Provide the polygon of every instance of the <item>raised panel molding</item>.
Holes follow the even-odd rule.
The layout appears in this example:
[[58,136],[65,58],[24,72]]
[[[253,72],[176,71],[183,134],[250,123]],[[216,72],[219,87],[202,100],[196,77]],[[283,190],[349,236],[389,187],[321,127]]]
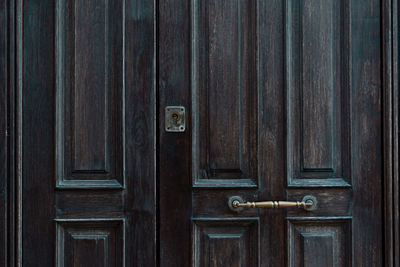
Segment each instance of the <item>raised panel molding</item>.
[[[304,266],[337,266],[337,233],[330,231],[326,231],[328,232],[302,233],[301,232],[300,241],[303,246],[303,258]],[[318,252],[318,257],[314,257],[316,252]]]
[[338,267],[351,265],[351,217],[339,218],[332,217],[328,218],[321,217],[319,218],[292,218],[288,219],[288,245],[289,259],[288,257],[289,266],[327,266]]
[[124,249],[124,223],[123,219],[56,219],[56,226],[57,231],[56,240],[56,267],[79,266],[100,266],[109,267],[124,266]]
[[226,266],[249,267],[258,265],[259,251],[259,224],[257,218],[220,219],[204,218],[193,218],[193,266],[199,267],[202,266],[215,266],[213,267]]
[[123,112],[124,108],[123,55],[124,26],[124,4],[123,0],[112,1],[108,0],[56,0],[56,144],[56,162],[57,188],[122,188],[124,176],[124,117]]
[[191,36],[192,40],[192,119],[193,171],[195,187],[257,187],[257,79],[256,70],[257,38],[256,29],[257,22],[256,1],[231,0],[227,1],[192,0],[191,18],[192,24]]
[[287,142],[288,186],[300,187],[305,186],[338,186],[345,187],[350,186],[351,181],[350,176],[350,122],[348,114],[350,113],[349,84],[349,58],[348,1],[329,0],[325,1],[311,0],[287,0],[286,15],[286,57],[287,71],[286,75],[287,93]]

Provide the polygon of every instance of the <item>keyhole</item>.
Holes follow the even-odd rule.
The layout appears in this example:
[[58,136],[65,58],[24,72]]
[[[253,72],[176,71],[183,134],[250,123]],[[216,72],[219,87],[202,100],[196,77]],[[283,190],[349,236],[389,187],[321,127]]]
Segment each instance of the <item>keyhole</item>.
[[178,121],[178,114],[174,113],[172,116],[173,124],[177,125]]

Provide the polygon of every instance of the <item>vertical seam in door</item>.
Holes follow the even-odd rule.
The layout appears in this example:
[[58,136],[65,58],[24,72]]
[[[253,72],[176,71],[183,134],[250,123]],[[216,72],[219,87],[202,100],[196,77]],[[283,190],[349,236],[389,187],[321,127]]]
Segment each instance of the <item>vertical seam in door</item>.
[[159,49],[158,39],[159,33],[159,0],[154,0],[153,3],[154,6],[153,11],[153,33],[154,37],[153,50],[153,68],[154,68],[153,72],[154,100],[154,104],[153,108],[154,112],[154,128],[153,132],[154,136],[153,143],[154,141],[154,153],[155,175],[154,179],[155,185],[155,190],[154,194],[155,200],[155,206],[154,206],[156,214],[155,223],[155,251],[156,253],[155,258],[156,266],[160,266],[160,235],[159,231],[160,227],[160,213],[159,206],[160,196],[159,192],[160,176],[159,170],[160,154],[160,145],[159,141],[160,137],[160,127],[159,112],[160,110],[159,103]]

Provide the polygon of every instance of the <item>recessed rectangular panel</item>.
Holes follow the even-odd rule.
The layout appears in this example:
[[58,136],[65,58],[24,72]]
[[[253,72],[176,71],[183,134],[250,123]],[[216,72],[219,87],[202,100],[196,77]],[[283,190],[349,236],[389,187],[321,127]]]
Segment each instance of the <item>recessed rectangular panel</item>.
[[300,179],[309,180],[302,182],[310,184],[313,179],[328,179],[325,184],[346,185],[349,180],[349,120],[347,115],[349,111],[348,58],[348,32],[347,28],[348,12],[348,2],[332,0],[323,1],[313,0],[287,0],[286,30],[287,70],[287,100],[288,144],[289,184],[296,183],[298,186],[301,182],[293,180]]
[[[336,262],[337,256],[337,250],[335,246],[335,242],[337,242],[335,232],[326,232],[302,233],[300,239],[300,243],[303,244],[303,250],[304,266],[323,266],[330,267],[337,266]],[[317,257],[314,255],[318,252]]]
[[234,234],[236,233],[231,234],[209,234],[207,238],[208,245],[210,254],[209,259],[207,266],[213,266],[215,267],[220,266],[224,266],[241,267],[241,242],[242,236],[240,233]]
[[338,59],[335,56],[335,39],[334,31],[340,25],[334,25],[339,22],[333,16],[341,9],[335,6],[337,1],[331,0],[326,1],[302,0],[300,6],[301,14],[299,14],[302,26],[299,33],[302,39],[300,44],[301,54],[300,86],[299,88],[302,92],[302,99],[300,99],[302,107],[302,117],[301,119],[303,132],[301,142],[303,146],[302,154],[303,168],[306,170],[333,170],[333,127],[335,94],[340,90],[340,85],[336,87],[334,79],[335,73],[334,65]]
[[99,267],[105,267],[109,266],[108,261],[109,261],[108,250],[108,235],[100,233],[88,235],[84,234],[76,233],[69,236],[72,242],[71,246],[73,247],[73,266],[91,266],[94,264]]
[[70,21],[74,24],[74,42],[73,46],[74,52],[74,82],[70,92],[73,96],[70,103],[73,108],[71,111],[73,135],[73,164],[72,168],[74,172],[85,171],[101,171],[108,172],[108,160],[106,156],[108,132],[106,123],[109,119],[109,114],[107,106],[109,88],[106,86],[108,70],[108,41],[107,23],[104,18],[108,9],[107,0],[87,1],[74,0],[76,9],[73,15],[74,21]]
[[66,219],[57,221],[57,234],[56,245],[57,249],[56,262],[56,267],[79,266],[102,266],[106,267],[119,266],[123,266],[124,248],[123,244],[124,236],[124,225],[122,220],[72,220]]
[[257,115],[256,48],[256,1],[231,0],[223,1],[199,0],[192,0],[192,37],[193,41],[192,62],[193,66],[192,77],[193,134],[194,173],[196,180],[207,179],[235,180],[246,179],[255,180],[256,175],[257,135]]
[[257,266],[258,262],[258,253],[259,249],[258,236],[258,221],[254,220],[244,220],[240,221],[224,220],[195,220],[193,224],[193,246],[194,254],[193,265],[198,267],[203,266],[213,266],[211,267],[227,266],[244,267]]
[[321,220],[311,221],[313,220],[301,221],[291,220],[288,227],[289,253],[289,266],[324,266],[328,267],[351,266],[349,261],[351,254],[351,243],[350,220],[328,220],[321,219]]
[[123,1],[95,0],[84,1],[80,0],[58,0],[56,16],[57,22],[56,32],[57,104],[57,187],[74,187],[78,188],[103,187],[121,187],[123,183],[123,55]]

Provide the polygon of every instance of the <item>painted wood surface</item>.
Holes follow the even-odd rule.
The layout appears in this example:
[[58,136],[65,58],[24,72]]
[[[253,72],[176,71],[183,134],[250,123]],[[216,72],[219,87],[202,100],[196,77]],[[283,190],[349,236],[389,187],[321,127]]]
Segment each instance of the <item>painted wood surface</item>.
[[66,0],[48,1],[24,1],[20,11],[25,24],[20,24],[23,30],[21,95],[22,109],[18,111],[21,115],[22,137],[20,188],[21,194],[20,204],[22,208],[19,220],[22,233],[18,259],[24,266],[156,266],[156,219],[155,120],[156,104],[154,48],[154,4],[148,1]]
[[[0,173],[0,227],[5,230],[0,233],[0,264],[12,266],[184,266],[398,266],[398,154],[397,1],[333,1],[301,0],[246,1],[170,0],[160,1],[128,0],[114,1],[106,0],[6,1],[0,4],[0,79],[1,85],[0,158],[3,163]],[[239,214],[228,209],[227,199],[234,194],[248,200],[300,200],[305,195],[312,195],[318,199],[318,208],[311,212],[294,209],[282,210],[245,210]],[[164,131],[164,107],[168,105],[184,105],[187,111],[185,133],[168,133]]]

